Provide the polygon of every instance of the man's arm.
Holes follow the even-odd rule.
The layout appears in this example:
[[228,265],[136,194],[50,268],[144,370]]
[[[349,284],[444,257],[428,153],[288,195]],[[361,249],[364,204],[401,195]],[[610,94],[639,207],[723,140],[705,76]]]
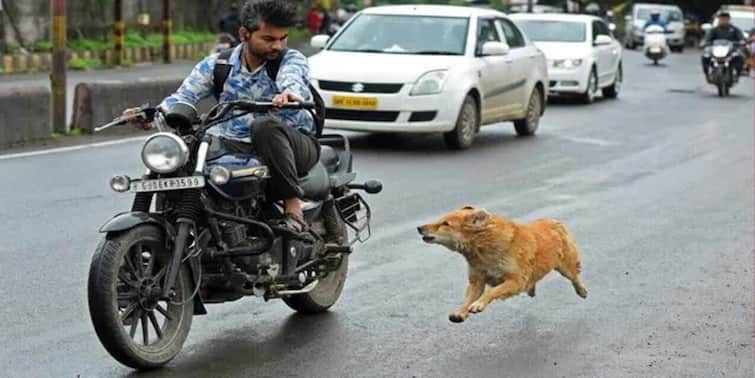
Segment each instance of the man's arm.
[[292,94],[304,101],[310,101],[312,98],[311,92],[308,85],[310,81],[310,70],[305,56],[297,50],[289,50],[281,63],[277,77],[276,82],[279,91],[283,94],[285,93]]
[[164,99],[159,107],[168,108],[179,101],[190,103],[195,106],[203,99],[212,95],[213,91],[213,72],[215,64],[216,55],[211,55],[200,62],[196,65],[190,74],[182,83],[175,93]]

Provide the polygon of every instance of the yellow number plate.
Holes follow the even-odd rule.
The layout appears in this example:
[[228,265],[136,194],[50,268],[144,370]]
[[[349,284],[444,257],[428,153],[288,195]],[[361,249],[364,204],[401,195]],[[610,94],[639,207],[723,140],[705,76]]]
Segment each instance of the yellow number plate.
[[371,97],[363,97],[341,96],[333,96],[332,102],[334,107],[343,108],[365,110],[376,110],[378,107],[378,102],[377,98]]

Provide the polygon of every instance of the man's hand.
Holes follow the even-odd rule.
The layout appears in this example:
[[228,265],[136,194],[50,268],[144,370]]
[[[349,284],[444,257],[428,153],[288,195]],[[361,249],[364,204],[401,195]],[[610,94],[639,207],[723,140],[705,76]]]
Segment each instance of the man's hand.
[[152,128],[151,124],[143,121],[140,117],[137,117],[137,115],[141,110],[141,108],[131,108],[123,111],[122,116],[130,119],[129,123],[130,122],[135,128],[143,130],[148,130]]
[[295,94],[286,92],[286,93],[276,95],[272,101],[273,105],[277,107],[281,107],[287,104],[294,102],[303,102],[303,99],[296,95]]

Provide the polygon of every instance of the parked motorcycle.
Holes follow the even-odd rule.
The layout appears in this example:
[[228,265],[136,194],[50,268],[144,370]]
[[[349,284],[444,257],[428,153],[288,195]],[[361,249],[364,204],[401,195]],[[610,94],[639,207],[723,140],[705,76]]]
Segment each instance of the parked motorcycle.
[[739,54],[738,46],[728,40],[721,39],[713,41],[711,45],[706,47],[704,51],[705,57],[710,59],[710,66],[707,81],[716,86],[720,97],[726,97],[730,95],[730,90],[738,81],[739,74],[735,72],[732,61],[737,54]]
[[663,27],[656,25],[650,25],[645,31],[644,37],[643,52],[647,58],[653,61],[654,65],[658,65],[658,62],[670,54],[670,49],[666,40],[666,34],[670,34]]
[[[258,296],[266,300],[281,299],[291,308],[302,313],[317,313],[325,311],[335,304],[341,294],[347,276],[349,257],[356,243],[366,241],[370,235],[371,209],[359,191],[375,194],[382,190],[382,184],[374,179],[358,185],[348,138],[338,135],[323,135],[319,139],[322,146],[320,162],[299,182],[304,194],[305,219],[311,228],[298,235],[282,225],[283,205],[264,198],[270,170],[254,155],[231,152],[220,138],[206,133],[210,127],[246,114],[271,111],[272,103],[235,101],[217,104],[209,113],[199,116],[194,106],[178,102],[169,112],[147,107],[141,108],[136,117],[157,127],[159,131],[147,138],[140,155],[148,173],[138,178],[117,174],[109,182],[115,192],[135,194],[131,210],[117,215],[105,223],[100,230],[104,235],[93,256],[88,278],[88,301],[91,320],[101,343],[113,357],[125,365],[142,370],[158,368],[172,360],[180,351],[189,331],[193,316],[207,314],[206,304],[235,301],[246,296]],[[120,117],[96,130],[128,123],[132,119]],[[288,109],[312,109],[315,104],[299,103],[283,106]]]

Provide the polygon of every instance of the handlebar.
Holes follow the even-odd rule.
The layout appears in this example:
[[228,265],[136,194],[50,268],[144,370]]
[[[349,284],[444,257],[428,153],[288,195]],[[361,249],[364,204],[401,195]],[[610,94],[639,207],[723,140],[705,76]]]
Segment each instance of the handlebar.
[[205,126],[213,125],[230,119],[232,118],[225,119],[226,115],[234,110],[240,110],[245,113],[238,116],[250,113],[259,113],[268,112],[274,110],[311,110],[315,109],[315,104],[310,102],[295,102],[280,106],[276,106],[271,102],[259,102],[242,100],[227,102],[216,105],[206,116],[203,116]]
[[[310,102],[295,102],[280,106],[276,106],[271,102],[259,102],[242,100],[221,103],[214,106],[209,113],[201,117],[202,123],[206,126],[213,125],[243,115],[250,113],[257,113],[268,112],[274,110],[311,110],[315,109],[315,104]],[[95,133],[114,126],[120,126],[136,120],[146,123],[153,123],[158,118],[162,119],[163,110],[145,105],[138,110],[134,115],[124,115],[116,118],[111,122],[94,129]],[[241,110],[243,114],[236,115],[227,119],[224,117],[234,110]]]

